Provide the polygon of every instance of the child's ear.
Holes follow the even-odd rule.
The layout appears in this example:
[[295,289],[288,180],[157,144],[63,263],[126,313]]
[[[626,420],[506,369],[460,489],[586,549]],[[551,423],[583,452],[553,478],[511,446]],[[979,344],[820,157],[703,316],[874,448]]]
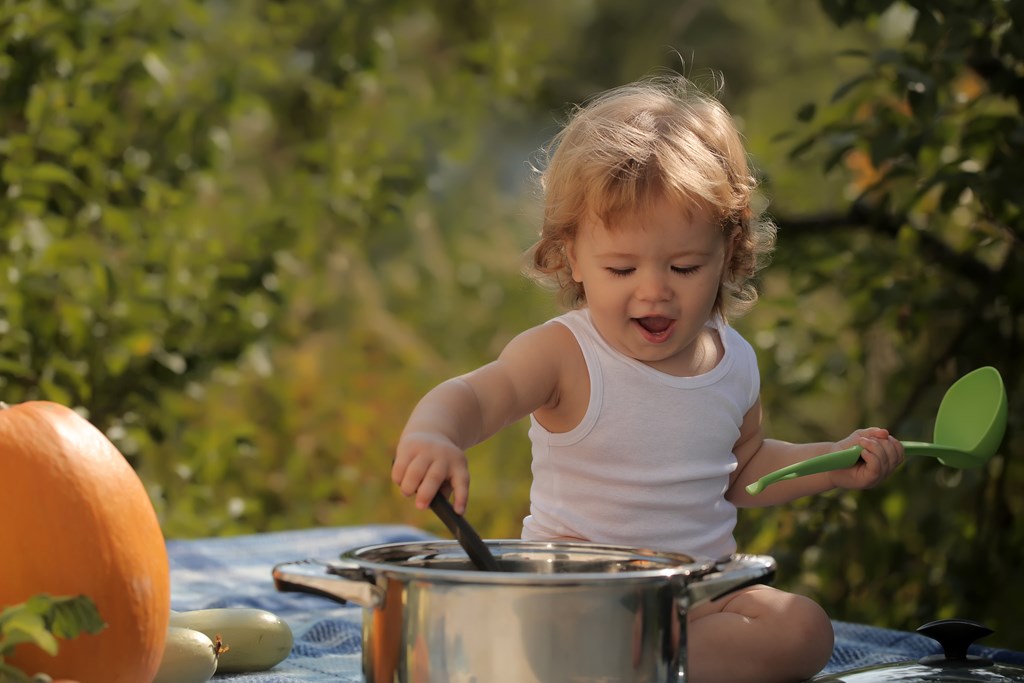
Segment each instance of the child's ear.
[[726,237],[726,245],[724,264],[724,271],[727,275],[731,270],[732,262],[736,249],[737,243],[741,237],[741,232],[739,227],[734,225],[730,228]]
[[570,239],[566,241],[564,249],[573,281],[579,283],[583,282],[578,270],[578,262],[576,256],[575,240]]

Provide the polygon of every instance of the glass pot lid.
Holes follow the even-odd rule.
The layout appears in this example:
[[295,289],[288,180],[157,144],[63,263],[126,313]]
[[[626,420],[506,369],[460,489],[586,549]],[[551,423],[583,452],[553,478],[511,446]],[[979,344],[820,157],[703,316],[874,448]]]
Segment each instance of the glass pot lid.
[[928,623],[918,628],[918,632],[939,642],[943,649],[941,654],[928,655],[916,661],[881,665],[813,678],[813,683],[869,683],[894,682],[957,682],[1024,683],[1024,666],[995,662],[989,658],[968,654],[968,648],[977,640],[992,633],[991,629],[975,622],[963,619],[947,619]]

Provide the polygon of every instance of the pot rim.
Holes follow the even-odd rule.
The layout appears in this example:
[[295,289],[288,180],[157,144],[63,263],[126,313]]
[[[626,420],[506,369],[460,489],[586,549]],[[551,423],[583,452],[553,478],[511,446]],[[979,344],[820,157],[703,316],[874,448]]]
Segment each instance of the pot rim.
[[[442,539],[426,541],[384,543],[359,547],[343,552],[340,557],[342,565],[351,563],[367,574],[403,579],[426,580],[433,583],[484,584],[548,586],[588,584],[615,582],[648,582],[652,580],[698,579],[719,569],[721,564],[729,560],[698,560],[681,553],[656,551],[632,546],[574,541],[527,541],[516,539],[489,539],[485,542],[500,564],[503,558],[510,559],[525,553],[560,553],[596,556],[592,559],[618,559],[633,561],[662,562],[663,566],[615,572],[584,572],[564,571],[545,573],[504,571],[499,572],[410,565],[401,562],[449,557],[453,560],[467,561],[468,557],[457,541]],[[398,562],[375,556],[394,554]]]

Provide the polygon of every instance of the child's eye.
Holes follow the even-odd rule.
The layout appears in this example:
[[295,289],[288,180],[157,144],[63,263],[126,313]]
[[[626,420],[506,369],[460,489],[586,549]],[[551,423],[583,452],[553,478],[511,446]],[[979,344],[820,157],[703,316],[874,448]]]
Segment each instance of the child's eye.
[[627,276],[636,270],[631,267],[625,268],[614,268],[610,267],[606,269],[614,276],[621,277]]
[[700,266],[689,266],[685,267],[673,266],[672,265],[671,270],[675,273],[683,275],[690,275],[695,274],[699,270]]

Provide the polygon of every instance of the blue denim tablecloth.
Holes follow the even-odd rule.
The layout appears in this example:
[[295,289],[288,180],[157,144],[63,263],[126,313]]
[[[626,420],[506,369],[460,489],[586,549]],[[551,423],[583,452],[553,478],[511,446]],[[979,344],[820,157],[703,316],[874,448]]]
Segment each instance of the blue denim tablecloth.
[[[218,607],[251,607],[269,610],[284,619],[294,631],[295,644],[290,657],[270,671],[257,674],[221,674],[214,679],[237,683],[332,682],[361,683],[361,607],[347,606],[308,594],[276,592],[271,575],[274,564],[307,558],[334,558],[347,549],[381,543],[417,541],[435,538],[421,530],[406,526],[373,525],[353,527],[323,528],[221,538],[168,541],[171,566],[172,609],[182,611]],[[836,646],[825,672],[836,672],[879,664],[913,660],[939,651],[938,644],[919,634],[836,621]],[[1004,662],[1024,665],[1024,653],[973,646],[971,651]]]

